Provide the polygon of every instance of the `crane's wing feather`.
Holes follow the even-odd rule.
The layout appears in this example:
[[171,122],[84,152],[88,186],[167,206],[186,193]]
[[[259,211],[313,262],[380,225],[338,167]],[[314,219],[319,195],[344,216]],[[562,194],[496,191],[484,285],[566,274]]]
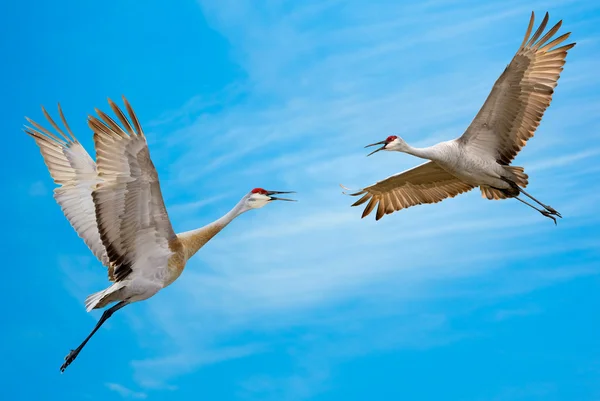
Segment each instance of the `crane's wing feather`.
[[110,105],[125,129],[120,126],[108,115],[96,109],[100,119],[90,116],[88,122],[94,133],[98,174],[102,181],[98,183],[92,195],[96,206],[96,215],[101,238],[113,268],[111,280],[121,281],[133,271],[140,269],[149,278],[156,277],[156,272],[151,269],[166,267],[168,259],[172,254],[168,242],[177,238],[171,226],[161,193],[158,176],[150,157],[148,146],[140,124],[133,110],[125,98],[123,98],[131,121],[131,124],[116,104],[109,100]]
[[474,152],[493,157],[501,164],[508,165],[525,145],[527,140],[532,137],[552,99],[552,96],[564,64],[568,50],[576,45],[573,43],[554,48],[566,40],[571,33],[567,33],[551,40],[562,24],[561,20],[541,38],[549,17],[548,12],[536,32],[530,37],[534,22],[534,14],[532,13],[529,25],[522,44],[510,63],[495,83],[491,92],[480,110],[466,131],[458,140]]
[[32,137],[38,146],[52,178],[60,186],[54,189],[54,197],[71,225],[97,258],[106,266],[108,266],[108,260],[105,247],[102,243],[96,222],[95,213],[95,208],[92,197],[92,189],[98,181],[95,163],[87,152],[74,136],[59,105],[59,111],[62,121],[68,132],[68,136],[61,130],[44,108],[42,108],[45,116],[58,133],[53,133],[31,119],[26,118],[35,128],[25,126],[24,131]]
[[463,182],[440,167],[437,163],[430,161],[398,174],[389,177],[350,195],[355,196],[364,195],[351,206],[358,206],[368,201],[361,218],[366,217],[377,207],[376,220],[380,219],[384,214],[388,214],[413,206],[423,204],[436,203],[446,198],[455,196],[473,189],[472,185]]

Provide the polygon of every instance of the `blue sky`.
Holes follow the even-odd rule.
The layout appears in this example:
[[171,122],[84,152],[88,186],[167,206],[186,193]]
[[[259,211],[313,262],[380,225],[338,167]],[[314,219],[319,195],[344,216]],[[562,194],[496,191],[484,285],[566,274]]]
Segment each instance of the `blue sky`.
[[[594,401],[600,399],[599,249],[600,155],[600,6],[588,1],[428,1],[418,4],[399,1],[176,1],[24,1],[0,4],[0,50],[3,56],[2,153],[4,274],[0,285],[4,319],[0,335],[0,382],[6,399],[115,400],[359,400],[374,399],[487,401],[528,400]],[[123,309],[106,324],[63,376],[58,373],[63,357],[83,339],[101,313],[84,313],[84,297],[107,286],[105,271],[73,231],[52,198],[53,185],[33,141],[20,131],[25,115],[42,122],[41,103],[53,112],[59,100],[75,133],[90,153],[94,149],[85,116],[125,93],[145,127],[173,226],[179,233],[219,218],[253,187],[298,191],[298,204],[273,204],[240,217],[195,256],[180,279],[152,299]],[[564,214],[558,226],[515,201],[489,202],[476,191],[437,204],[408,209],[375,222],[373,218],[363,219],[337,184],[358,188],[419,163],[417,159],[391,152],[366,159],[363,146],[396,133],[415,145],[429,145],[461,135],[522,40],[531,10],[564,21],[562,32],[572,31],[577,45],[570,53],[552,104],[536,134],[516,160],[530,176],[529,191]]]

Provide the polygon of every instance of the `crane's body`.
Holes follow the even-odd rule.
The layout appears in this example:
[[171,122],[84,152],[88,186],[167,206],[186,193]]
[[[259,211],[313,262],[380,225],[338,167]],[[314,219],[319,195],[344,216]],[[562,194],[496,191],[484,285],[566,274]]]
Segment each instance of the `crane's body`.
[[291,200],[272,196],[283,192],[255,188],[243,197],[233,209],[218,220],[199,229],[177,234],[173,230],[162,197],[157,173],[151,160],[145,136],[133,110],[124,97],[129,119],[109,98],[109,104],[121,123],[122,127],[101,110],[96,110],[100,117],[89,116],[88,124],[94,133],[96,163],[73,135],[59,105],[59,113],[68,135],[63,132],[43,108],[44,114],[59,135],[53,133],[32,120],[27,119],[35,128],[25,127],[25,132],[35,139],[50,173],[58,187],[54,191],[54,197],[74,229],[108,271],[108,278],[112,283],[108,288],[88,296],[85,301],[87,311],[103,308],[112,303],[117,303],[105,311],[95,327],[84,341],[67,355],[60,371],[65,370],[104,322],[116,311],[131,303],[148,299],[172,283],[181,275],[188,260],[212,238],[238,216],[247,211],[263,207],[273,200]]
[[[479,187],[483,196],[490,200],[514,198],[557,222],[555,217],[562,217],[555,209],[538,201],[524,190],[528,183],[528,177],[522,167],[510,165],[517,154],[534,134],[546,109],[550,103],[568,52],[576,43],[555,47],[567,39],[571,33],[552,38],[561,26],[562,20],[542,36],[549,17],[548,12],[537,30],[531,35],[535,15],[532,13],[527,31],[520,47],[510,63],[498,79],[481,109],[463,135],[455,139],[424,148],[414,148],[394,134],[383,141],[366,146],[384,145],[368,155],[382,150],[404,152],[430,161],[416,167],[387,178],[352,194],[354,196],[363,195],[352,207],[368,202],[363,212],[363,219],[377,207],[376,219],[405,208],[421,204],[435,203]],[[520,198],[521,193],[543,207],[537,207]]]
[[424,148],[411,148],[406,152],[415,156],[433,161],[443,169],[460,180],[473,186],[485,186],[502,189],[509,189],[510,185],[504,179],[515,179],[509,167],[500,165],[495,159],[483,157],[481,155],[471,152],[457,140],[452,140],[439,143],[430,147]]
[[[144,300],[150,298],[160,290],[172,284],[182,273],[188,260],[211,239],[236,217],[244,212],[242,200],[234,209],[218,220],[199,229],[179,234],[168,242],[168,249],[167,258],[147,263],[147,268],[134,270],[125,279],[114,284],[104,290],[89,296],[86,300],[86,309],[89,311],[103,307],[112,302],[126,300],[130,303]],[[111,271],[109,266],[109,276]]]

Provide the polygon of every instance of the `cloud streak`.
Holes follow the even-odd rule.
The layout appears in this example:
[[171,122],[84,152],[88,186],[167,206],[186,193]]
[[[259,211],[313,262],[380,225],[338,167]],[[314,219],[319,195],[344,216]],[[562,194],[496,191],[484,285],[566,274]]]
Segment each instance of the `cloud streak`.
[[143,392],[137,392],[130,389],[120,384],[116,383],[106,383],[105,386],[110,390],[117,393],[122,397],[128,399],[147,399],[147,394]]

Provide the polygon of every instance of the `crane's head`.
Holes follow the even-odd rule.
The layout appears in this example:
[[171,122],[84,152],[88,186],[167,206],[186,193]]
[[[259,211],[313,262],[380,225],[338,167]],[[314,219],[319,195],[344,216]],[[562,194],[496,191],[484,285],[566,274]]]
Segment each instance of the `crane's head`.
[[382,150],[393,151],[402,151],[403,147],[406,143],[401,138],[395,135],[392,135],[387,137],[384,141],[382,141],[365,146],[365,148],[373,146],[382,145],[383,146],[366,155],[369,156],[373,154]]
[[260,188],[255,188],[250,191],[245,198],[247,206],[252,209],[256,209],[260,208],[264,206],[270,202],[275,200],[286,201],[296,201],[292,199],[276,197],[271,195],[281,194],[296,193],[292,191],[288,192],[280,191],[270,191]]

